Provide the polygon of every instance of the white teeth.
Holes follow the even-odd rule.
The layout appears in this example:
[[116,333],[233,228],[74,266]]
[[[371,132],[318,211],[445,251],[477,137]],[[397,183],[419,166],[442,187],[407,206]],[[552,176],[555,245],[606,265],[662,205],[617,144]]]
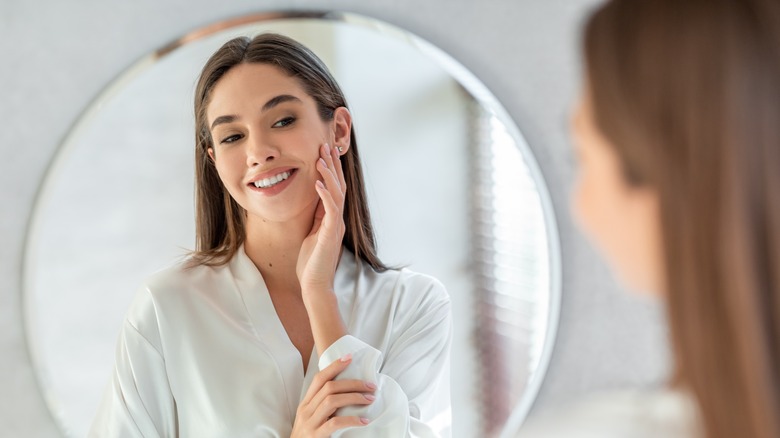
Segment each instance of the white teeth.
[[279,174],[275,176],[254,182],[254,185],[258,188],[267,188],[277,184],[282,181],[287,179],[291,174],[290,170]]

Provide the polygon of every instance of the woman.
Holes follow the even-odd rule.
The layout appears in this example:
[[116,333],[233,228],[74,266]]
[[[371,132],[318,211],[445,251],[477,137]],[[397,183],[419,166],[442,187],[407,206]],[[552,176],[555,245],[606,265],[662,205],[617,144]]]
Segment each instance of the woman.
[[153,275],[140,290],[128,314],[119,339],[116,370],[92,429],[92,436],[315,437],[419,437],[448,436],[449,394],[450,304],[445,290],[435,279],[406,270],[389,269],[377,258],[353,126],[343,93],[323,63],[303,45],[277,34],[231,39],[212,56],[203,69],[195,94],[197,214],[197,249],[186,262]]
[[540,422],[520,436],[544,436],[770,438],[780,437],[780,199],[774,190],[780,187],[780,2],[766,0],[616,0],[605,4],[587,22],[584,41],[586,72],[585,89],[572,124],[580,163],[579,183],[574,195],[574,209],[583,227],[627,286],[663,297],[667,309],[675,368],[674,377],[664,391],[623,393],[584,405],[562,418],[567,425],[553,429]]

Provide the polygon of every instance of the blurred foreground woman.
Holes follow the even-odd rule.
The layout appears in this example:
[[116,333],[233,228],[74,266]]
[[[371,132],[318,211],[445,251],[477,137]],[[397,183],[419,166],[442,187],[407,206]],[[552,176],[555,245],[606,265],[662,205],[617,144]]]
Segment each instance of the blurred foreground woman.
[[587,22],[584,37],[585,74],[581,98],[572,121],[580,167],[578,183],[572,200],[578,221],[627,287],[660,296],[666,304],[675,371],[665,390],[623,393],[593,400],[558,418],[554,429],[540,420],[520,436],[768,438],[780,437],[780,196],[774,191],[780,188],[780,2],[764,0],[618,0],[605,3]]

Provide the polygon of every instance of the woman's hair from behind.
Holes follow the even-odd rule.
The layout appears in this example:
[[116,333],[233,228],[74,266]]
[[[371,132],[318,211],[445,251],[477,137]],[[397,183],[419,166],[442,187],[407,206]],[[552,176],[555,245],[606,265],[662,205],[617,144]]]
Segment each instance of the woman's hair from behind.
[[[319,114],[323,121],[333,120],[335,109],[348,106],[343,93],[323,62],[310,50],[293,39],[278,34],[266,33],[252,38],[240,37],[230,40],[214,53],[204,66],[197,84],[195,95],[196,229],[196,247],[192,259],[195,264],[212,265],[224,264],[231,259],[245,239],[244,220],[246,212],[230,195],[220,180],[217,170],[207,151],[214,145],[207,123],[206,112],[214,85],[232,68],[243,63],[256,63],[272,65],[298,80],[307,94],[316,102]],[[344,210],[345,233],[343,245],[378,271],[387,270],[376,254],[375,238],[368,208],[354,127],[351,127],[350,146],[341,158],[347,189]]]
[[775,438],[780,436],[780,199],[774,191],[780,187],[780,2],[770,0],[614,0],[603,6],[590,18],[585,28],[584,49],[587,78],[596,124],[620,157],[627,183],[652,186],[659,194],[665,263],[666,299],[676,371],[676,383],[693,393],[699,407],[704,433],[709,438]]

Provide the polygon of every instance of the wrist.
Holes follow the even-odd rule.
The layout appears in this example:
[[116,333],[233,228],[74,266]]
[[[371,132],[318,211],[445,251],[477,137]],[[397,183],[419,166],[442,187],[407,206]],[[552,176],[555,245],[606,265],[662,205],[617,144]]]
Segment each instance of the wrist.
[[319,306],[331,302],[336,304],[336,296],[332,287],[325,285],[302,285],[301,290],[301,294],[305,307],[309,308],[310,304]]
[[321,289],[314,289],[308,290],[308,294],[304,293],[303,296],[304,305],[307,311],[311,328],[318,354],[322,354],[326,349],[336,341],[347,333],[343,320],[340,313],[337,297],[331,288],[325,288]]

